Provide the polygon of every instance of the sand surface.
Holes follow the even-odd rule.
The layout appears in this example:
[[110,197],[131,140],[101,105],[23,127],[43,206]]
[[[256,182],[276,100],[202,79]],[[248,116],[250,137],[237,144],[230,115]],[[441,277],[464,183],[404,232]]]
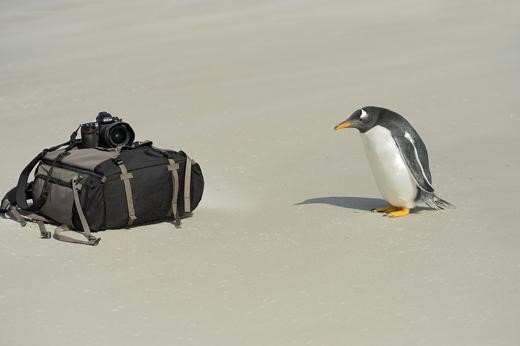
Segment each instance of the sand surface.
[[[179,231],[167,223],[101,233],[101,246],[87,247],[40,239],[36,225],[21,228],[12,221],[0,219],[0,346],[8,345],[272,345],[520,345],[520,296],[519,157],[520,115],[517,107],[520,88],[520,3],[516,1],[280,1],[127,1],[3,0],[0,4],[0,106],[1,194],[14,185],[22,168],[44,147],[60,143],[82,122],[93,121],[98,111],[106,110],[122,117],[135,128],[138,139],[152,139],[159,147],[184,149],[202,164],[207,184],[202,204]],[[441,212],[422,210],[406,218],[390,219],[368,212],[382,204],[356,131],[333,132],[333,126],[363,105],[381,105],[407,116],[429,148],[434,185],[440,196],[457,205],[458,209]]]

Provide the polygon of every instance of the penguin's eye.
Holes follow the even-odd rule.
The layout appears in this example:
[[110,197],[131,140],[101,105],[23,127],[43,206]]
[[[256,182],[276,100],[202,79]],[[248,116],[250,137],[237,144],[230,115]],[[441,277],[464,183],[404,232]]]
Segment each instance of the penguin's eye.
[[363,121],[367,120],[368,119],[368,115],[366,111],[362,109],[361,111],[360,120]]

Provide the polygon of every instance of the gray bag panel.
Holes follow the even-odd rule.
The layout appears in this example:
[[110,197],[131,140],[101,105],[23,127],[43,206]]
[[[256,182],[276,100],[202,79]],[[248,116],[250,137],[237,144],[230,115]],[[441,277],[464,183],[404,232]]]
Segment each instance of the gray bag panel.
[[[119,153],[115,151],[109,151],[92,148],[80,149],[75,148],[70,150],[68,155],[61,160],[62,163],[84,169],[93,171],[96,166],[105,161],[110,160],[117,157]],[[47,153],[44,158],[48,160],[54,160],[60,153],[65,150],[62,149]]]
[[[49,217],[58,223],[72,226],[72,212],[74,199],[72,189],[73,188],[51,183],[49,187],[49,194],[46,202],[41,209],[41,214]],[[39,197],[43,189],[44,181],[42,178],[36,178],[33,184],[33,195],[36,199]]]
[[[52,177],[67,183],[72,181],[72,179],[78,176],[78,172],[61,168],[59,167],[54,167],[52,170]],[[51,170],[51,166],[46,164],[42,164],[37,168],[36,175],[36,176],[41,175],[47,176]]]

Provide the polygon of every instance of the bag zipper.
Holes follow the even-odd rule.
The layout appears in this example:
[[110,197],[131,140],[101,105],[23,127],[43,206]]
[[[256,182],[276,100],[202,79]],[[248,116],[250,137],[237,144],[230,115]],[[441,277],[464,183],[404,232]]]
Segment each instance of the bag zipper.
[[[158,164],[149,166],[141,167],[136,169],[130,170],[127,171],[130,173],[131,173],[142,170],[143,169],[153,168],[155,167],[168,166],[168,162],[167,162],[163,164]],[[107,175],[106,178],[108,180],[114,177],[116,177],[120,176],[121,172],[119,172],[109,175]],[[181,163],[184,161],[176,161],[176,163]],[[180,171],[180,167],[179,165],[179,169]]]
[[[74,166],[62,163],[63,162],[57,162],[54,164],[56,168],[57,167],[69,170],[75,172],[82,173],[86,175],[93,176],[101,180],[103,180],[104,176],[98,173],[84,169]],[[40,161],[48,165],[52,165],[53,161],[51,160],[43,159]]]

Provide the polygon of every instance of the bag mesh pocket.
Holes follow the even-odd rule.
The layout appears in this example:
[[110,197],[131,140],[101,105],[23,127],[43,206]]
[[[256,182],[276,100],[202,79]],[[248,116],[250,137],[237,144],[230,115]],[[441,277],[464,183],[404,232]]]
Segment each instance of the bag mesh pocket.
[[[46,216],[60,224],[64,224],[72,226],[72,213],[74,200],[73,199],[72,187],[64,186],[67,183],[59,184],[51,181],[49,185],[49,194],[46,202],[41,209],[40,213],[45,216]],[[45,180],[40,177],[36,177],[33,186],[33,195],[36,200],[41,194]]]

